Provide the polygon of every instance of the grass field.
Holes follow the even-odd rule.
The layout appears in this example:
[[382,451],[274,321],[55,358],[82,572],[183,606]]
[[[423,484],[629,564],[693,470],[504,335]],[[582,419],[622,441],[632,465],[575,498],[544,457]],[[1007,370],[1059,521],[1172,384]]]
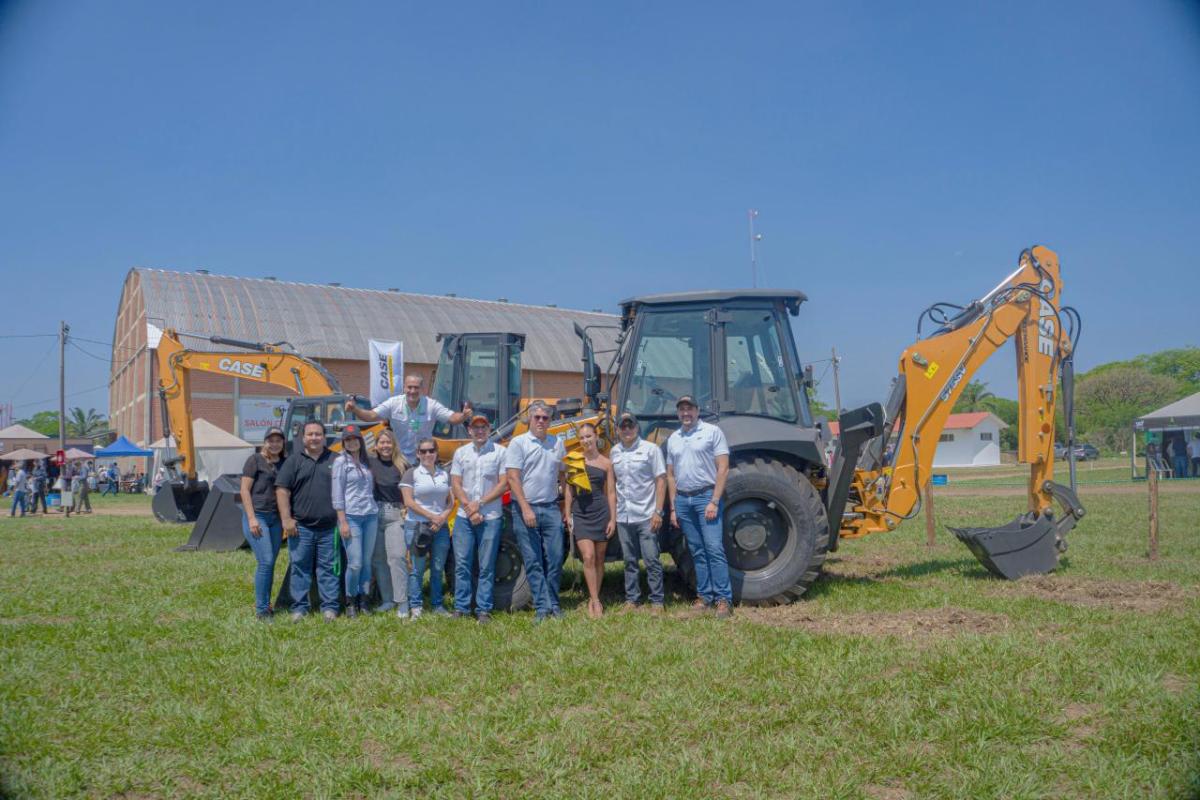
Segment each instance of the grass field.
[[[1084,489],[1088,510],[1059,573],[1010,584],[991,579],[943,528],[931,549],[919,520],[889,534],[844,544],[804,603],[778,609],[741,609],[731,622],[689,616],[683,596],[674,595],[668,617],[611,614],[595,623],[574,609],[563,622],[534,627],[529,614],[500,615],[490,628],[441,618],[404,626],[393,617],[267,625],[253,621],[250,554],[175,553],[188,531],[138,516],[143,498],[96,499],[97,514],[81,518],[0,519],[0,793],[14,797],[256,797],[903,798],[1200,797],[1200,481],[1162,494],[1161,560],[1150,564],[1145,555],[1146,495]],[[987,495],[939,498],[941,524],[998,524],[1015,514],[1021,498]],[[609,603],[619,602],[620,576],[612,566],[605,586]],[[564,592],[569,609],[582,600],[578,589]]]

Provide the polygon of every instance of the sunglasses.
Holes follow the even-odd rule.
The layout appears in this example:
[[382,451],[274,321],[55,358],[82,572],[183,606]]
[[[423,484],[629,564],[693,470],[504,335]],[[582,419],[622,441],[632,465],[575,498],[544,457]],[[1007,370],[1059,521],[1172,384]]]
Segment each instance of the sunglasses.
[[418,450],[418,454],[436,454],[438,450],[429,448],[422,448]]
[[622,422],[618,427],[622,429],[633,429],[637,427],[637,424],[632,422]]

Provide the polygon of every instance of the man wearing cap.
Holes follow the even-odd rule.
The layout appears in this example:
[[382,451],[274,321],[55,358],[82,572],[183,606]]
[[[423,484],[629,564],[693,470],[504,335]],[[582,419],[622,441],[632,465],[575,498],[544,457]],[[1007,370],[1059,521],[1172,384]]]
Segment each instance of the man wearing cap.
[[505,464],[510,492],[517,507],[513,516],[513,529],[519,545],[535,607],[535,621],[540,622],[551,616],[562,617],[559,601],[559,583],[563,558],[563,519],[558,500],[565,469],[565,447],[559,437],[548,433],[551,410],[544,401],[534,400],[528,407],[529,430],[511,440],[505,455]]
[[323,617],[328,621],[336,620],[339,603],[340,585],[334,569],[337,540],[337,515],[332,502],[332,466],[335,455],[325,447],[325,429],[323,423],[310,419],[303,427],[303,450],[286,459],[280,468],[275,481],[277,502],[284,534],[287,538],[290,561],[289,576],[293,621],[300,621],[309,612],[309,593],[315,561],[316,577]]
[[661,527],[666,485],[666,469],[661,448],[640,438],[638,419],[627,411],[618,419],[618,441],[610,451],[617,488],[617,526],[624,559],[626,608],[634,608],[640,603],[639,558],[645,561],[651,613],[661,613],[665,599],[662,564],[660,560],[658,533]]
[[699,407],[692,396],[686,394],[677,400],[676,408],[681,427],[668,437],[666,464],[668,486],[677,520],[686,538],[695,568],[698,595],[693,607],[699,609],[714,608],[720,617],[732,615],[732,591],[723,540],[723,499],[729,464],[729,448],[724,434],[719,427],[699,420]]
[[358,407],[353,397],[346,400],[345,409],[360,420],[366,422],[388,421],[397,436],[399,449],[411,466],[418,463],[416,449],[418,440],[431,436],[435,425],[441,423],[460,424],[472,414],[472,406],[466,401],[461,412],[454,412],[435,399],[423,394],[423,378],[417,375],[407,375],[404,380],[404,394],[389,398],[373,409],[363,409]]
[[471,611],[474,563],[478,557],[478,584],[474,592],[478,624],[488,624],[492,610],[496,560],[500,544],[502,521],[502,497],[509,487],[504,462],[507,448],[490,440],[490,423],[486,415],[476,414],[470,418],[469,429],[472,442],[461,447],[454,453],[450,471],[452,492],[458,503],[457,519],[452,539],[455,561],[454,617],[468,616]]

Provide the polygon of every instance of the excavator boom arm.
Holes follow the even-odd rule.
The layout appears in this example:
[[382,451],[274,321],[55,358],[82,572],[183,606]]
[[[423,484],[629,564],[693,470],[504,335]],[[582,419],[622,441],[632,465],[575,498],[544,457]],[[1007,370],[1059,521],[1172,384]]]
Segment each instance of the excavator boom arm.
[[[166,329],[157,349],[160,385],[159,391],[164,415],[164,429],[169,430],[177,444],[177,456],[169,466],[179,476],[194,480],[196,472],[195,445],[192,428],[191,397],[191,373],[205,372],[279,386],[290,390],[301,396],[339,394],[340,387],[336,379],[321,365],[301,356],[279,350],[271,345],[261,345],[262,349],[244,352],[213,352],[185,349],[176,330]],[[220,344],[232,344],[236,342],[215,337],[210,340]]]
[[935,452],[953,407],[974,374],[1009,339],[1015,344],[1019,408],[1018,461],[1029,464],[1028,507],[1030,518],[1052,515],[1053,500],[1065,505],[1076,518],[1084,513],[1072,491],[1053,483],[1056,395],[1060,372],[1069,377],[1077,324],[1074,310],[1061,305],[1062,284],[1057,254],[1039,245],[1022,253],[1017,270],[981,299],[971,303],[952,317],[942,317],[938,331],[906,348],[899,359],[899,375],[889,407],[882,440],[868,447],[851,481],[850,500],[838,535],[849,539],[893,528],[919,511],[923,486],[930,479]]

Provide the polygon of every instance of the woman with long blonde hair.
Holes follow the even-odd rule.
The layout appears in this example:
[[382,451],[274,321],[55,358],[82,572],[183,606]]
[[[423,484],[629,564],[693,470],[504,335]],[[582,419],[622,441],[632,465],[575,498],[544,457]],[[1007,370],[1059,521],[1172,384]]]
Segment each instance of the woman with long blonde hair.
[[400,484],[405,462],[399,452],[396,436],[390,428],[386,428],[376,438],[374,455],[368,459],[374,482],[374,496],[379,508],[379,534],[376,538],[372,564],[372,570],[379,590],[381,602],[377,610],[381,612],[395,611],[399,618],[407,620],[409,611],[407,548],[405,538],[405,506]]

